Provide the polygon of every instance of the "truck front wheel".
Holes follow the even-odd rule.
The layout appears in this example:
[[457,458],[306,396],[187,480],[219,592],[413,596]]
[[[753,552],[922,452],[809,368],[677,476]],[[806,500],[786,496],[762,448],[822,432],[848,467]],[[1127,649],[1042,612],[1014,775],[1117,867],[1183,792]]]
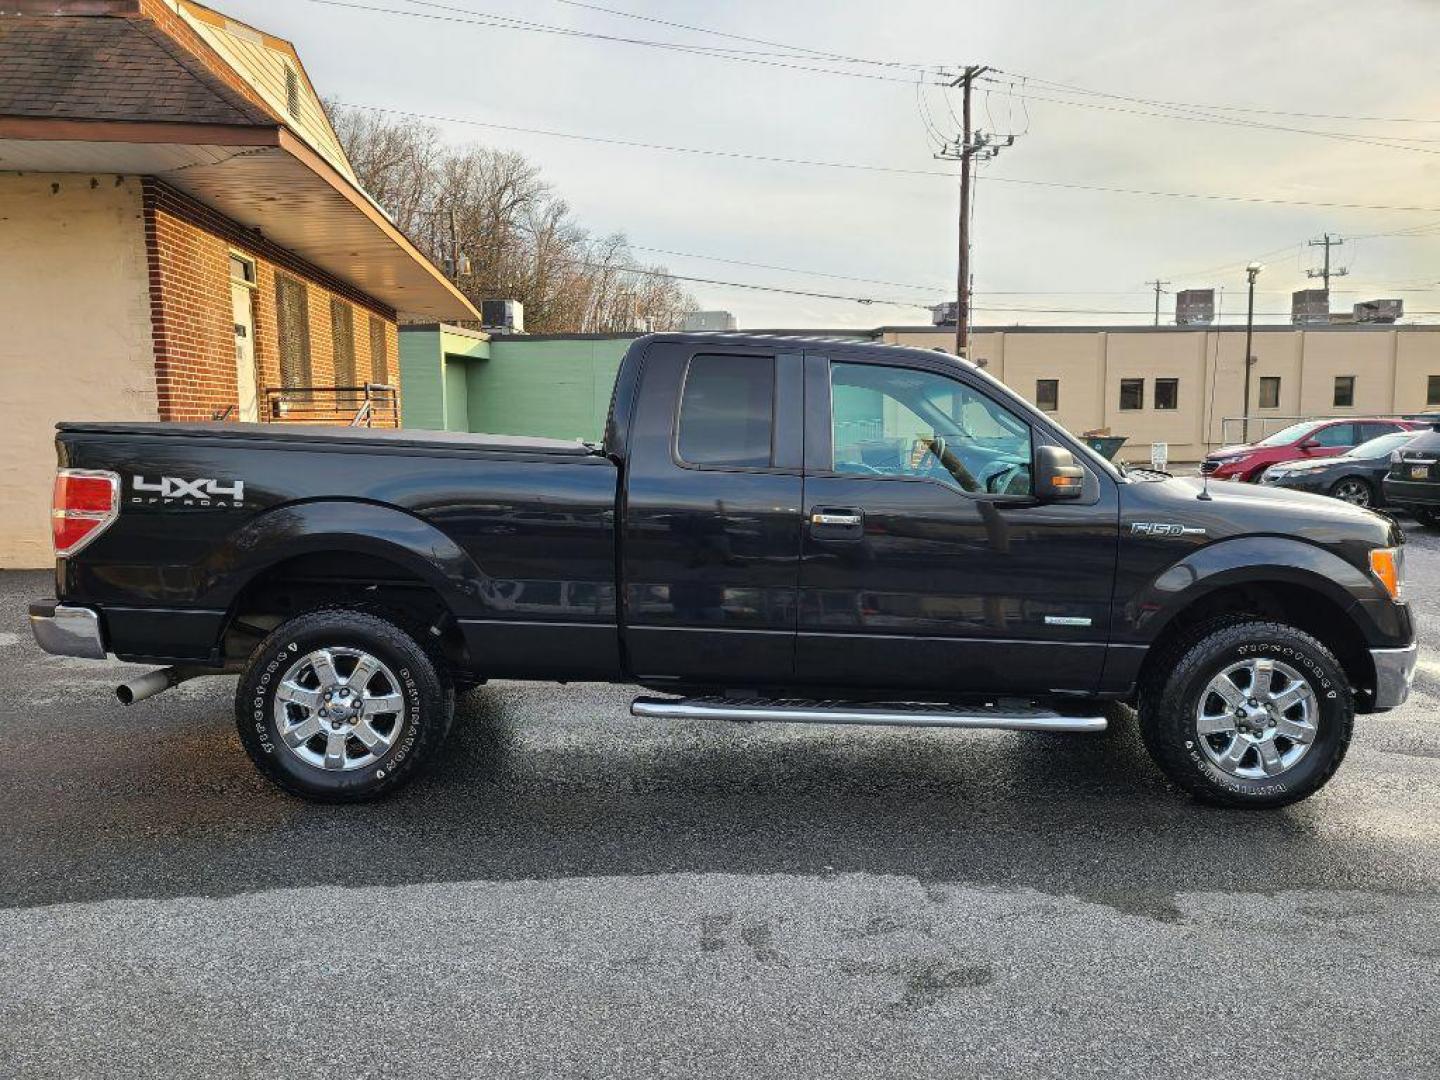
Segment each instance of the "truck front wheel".
[[1348,678],[1330,651],[1312,636],[1285,624],[1257,619],[1229,619],[1197,629],[1156,662],[1139,699],[1141,732],[1151,756],[1170,779],[1201,800],[1233,807],[1275,808],[1309,797],[1328,781],[1343,760],[1353,731],[1354,705]]
[[277,627],[253,652],[237,686],[236,711],[240,740],[261,772],[283,789],[304,798],[327,802],[355,802],[378,798],[411,780],[434,756],[449,730],[455,697],[443,665],[397,624],[376,614],[350,609],[323,609],[298,616]]

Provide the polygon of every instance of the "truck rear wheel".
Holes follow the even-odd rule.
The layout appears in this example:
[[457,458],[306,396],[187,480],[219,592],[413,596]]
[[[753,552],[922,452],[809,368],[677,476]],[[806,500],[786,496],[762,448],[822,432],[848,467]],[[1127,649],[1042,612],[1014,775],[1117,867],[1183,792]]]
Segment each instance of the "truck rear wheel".
[[442,664],[396,623],[373,613],[349,609],[324,609],[298,616],[277,627],[253,652],[237,686],[236,711],[240,740],[260,771],[284,790],[308,799],[327,802],[356,802],[377,798],[407,783],[430,762],[445,738],[453,716],[454,692]]
[[1278,808],[1310,796],[1327,782],[1343,760],[1353,730],[1354,706],[1348,679],[1333,655],[1318,640],[1288,625],[1257,619],[1230,619],[1199,628],[1158,661],[1140,699],[1141,732],[1151,756],[1171,780],[1201,800],[1233,807]]

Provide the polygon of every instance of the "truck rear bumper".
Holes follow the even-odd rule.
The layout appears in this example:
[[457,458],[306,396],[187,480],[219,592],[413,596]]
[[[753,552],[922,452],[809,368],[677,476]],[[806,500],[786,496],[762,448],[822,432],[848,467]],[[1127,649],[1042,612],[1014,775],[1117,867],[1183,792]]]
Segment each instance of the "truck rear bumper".
[[54,600],[43,600],[30,603],[29,612],[32,634],[42,649],[51,654],[105,660],[107,653],[98,614],[89,608],[59,604]]
[[1408,698],[1415,675],[1418,657],[1418,643],[1413,643],[1407,647],[1395,649],[1372,649],[1371,653],[1376,671],[1376,682],[1373,708],[1378,711],[1394,708],[1404,704]]

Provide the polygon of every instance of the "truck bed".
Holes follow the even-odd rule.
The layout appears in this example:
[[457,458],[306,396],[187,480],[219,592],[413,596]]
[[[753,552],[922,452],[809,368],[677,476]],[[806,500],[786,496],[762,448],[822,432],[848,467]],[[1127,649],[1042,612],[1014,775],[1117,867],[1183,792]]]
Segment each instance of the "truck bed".
[[581,440],[564,440],[523,436],[402,429],[289,425],[281,424],[225,422],[62,422],[56,426],[63,433],[257,440],[283,448],[288,444],[302,448],[321,445],[341,445],[354,446],[368,452],[390,449],[423,449],[488,453],[586,456],[597,452]]

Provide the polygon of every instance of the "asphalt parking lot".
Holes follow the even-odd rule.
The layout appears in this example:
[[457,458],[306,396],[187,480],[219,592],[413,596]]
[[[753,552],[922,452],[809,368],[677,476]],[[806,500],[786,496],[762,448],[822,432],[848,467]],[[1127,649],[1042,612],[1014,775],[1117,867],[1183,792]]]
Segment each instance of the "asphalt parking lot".
[[[624,688],[493,683],[464,698],[446,764],[389,802],[355,808],[314,807],[274,791],[250,768],[233,731],[230,678],[204,679],[126,710],[109,693],[126,666],[46,657],[30,643],[23,603],[50,590],[46,573],[0,573],[0,1076],[633,1076],[1440,1077],[1440,655],[1424,652],[1415,694],[1404,710],[1361,720],[1347,763],[1319,796],[1283,811],[1259,814],[1204,809],[1168,789],[1127,723],[1095,737],[664,723],[629,718]],[[1440,641],[1440,533],[1410,529],[1409,586],[1425,642]]]

